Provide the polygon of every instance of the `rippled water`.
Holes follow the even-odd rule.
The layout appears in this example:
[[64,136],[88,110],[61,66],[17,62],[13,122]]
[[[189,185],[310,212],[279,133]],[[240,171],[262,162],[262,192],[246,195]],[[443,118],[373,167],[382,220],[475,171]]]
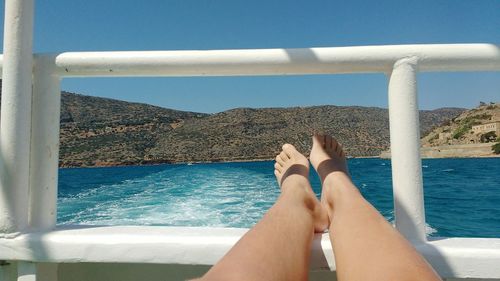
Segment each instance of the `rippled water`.
[[[274,178],[272,162],[250,162],[183,165],[172,165],[96,168],[61,169],[59,183],[58,224],[125,225],[217,226],[232,227],[250,227],[258,221],[279,195],[279,190]],[[426,215],[429,235],[438,236],[485,237],[500,237],[500,158],[482,159],[436,159],[423,161]],[[349,159],[349,167],[354,181],[366,198],[389,220],[393,220],[393,205],[390,161],[379,159]],[[319,181],[313,173],[310,180],[316,193],[320,193]]]

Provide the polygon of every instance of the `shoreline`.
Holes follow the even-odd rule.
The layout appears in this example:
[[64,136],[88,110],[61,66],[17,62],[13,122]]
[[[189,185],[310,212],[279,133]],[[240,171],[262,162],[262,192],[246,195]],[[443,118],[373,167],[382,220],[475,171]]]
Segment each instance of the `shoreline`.
[[[274,161],[274,157],[272,158],[261,158],[239,159],[230,160],[214,161],[195,161],[171,162],[167,161],[163,162],[141,163],[122,163],[114,165],[114,164],[95,165],[89,166],[82,165],[80,166],[60,165],[59,169],[89,168],[123,167],[136,166],[148,166],[171,165],[182,165],[205,164],[230,163],[258,162]],[[349,157],[346,159],[368,159],[381,158],[378,156],[358,156],[354,157]]]
[[[420,154],[422,159],[446,158],[469,158],[500,157],[500,154],[495,154],[492,148],[493,143],[478,143],[476,144],[458,144],[452,145],[430,146],[421,146],[420,150]],[[391,159],[391,150],[381,151],[380,157],[386,159]]]
[[[135,164],[129,163],[131,164],[105,165],[83,166],[59,166],[59,169],[67,169],[90,168],[105,168],[124,167],[137,166],[141,167],[146,166],[174,165],[187,165],[206,164],[229,163],[244,163],[261,162],[274,161],[274,159],[267,159],[258,158],[256,159],[243,159],[224,161],[203,161],[181,162],[163,162],[155,163]],[[488,158],[500,158],[500,155],[480,155],[474,156],[452,157],[422,157],[422,159],[456,159],[477,158],[481,159]],[[348,160],[353,159],[375,159],[390,160],[390,158],[383,158],[379,156],[360,156],[358,157],[349,157]]]
[[[479,158],[477,159],[492,158],[500,158],[500,155],[493,154],[491,155],[485,155],[467,156],[461,156],[443,157],[435,157],[421,156],[421,158],[422,160],[427,159],[472,159]],[[379,157],[377,158],[389,160],[391,159],[390,155],[389,157]]]

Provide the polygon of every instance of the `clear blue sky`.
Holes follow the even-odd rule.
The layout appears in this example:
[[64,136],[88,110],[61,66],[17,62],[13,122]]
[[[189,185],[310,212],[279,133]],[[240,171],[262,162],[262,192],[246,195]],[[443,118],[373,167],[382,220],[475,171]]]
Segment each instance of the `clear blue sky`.
[[[304,0],[300,1],[284,0],[279,1],[267,0],[142,0],[36,0],[34,50],[40,52],[126,50],[232,49],[247,48],[281,48],[426,43],[500,43],[500,0],[340,1]],[[236,107],[274,107],[331,104],[387,107],[386,78],[382,75],[319,76],[216,78],[94,78],[64,79],[61,89],[84,94],[141,102],[177,109],[212,113]],[[461,73],[419,74],[420,108],[431,109],[450,106],[471,108],[481,101],[500,101],[500,72],[492,73]]]

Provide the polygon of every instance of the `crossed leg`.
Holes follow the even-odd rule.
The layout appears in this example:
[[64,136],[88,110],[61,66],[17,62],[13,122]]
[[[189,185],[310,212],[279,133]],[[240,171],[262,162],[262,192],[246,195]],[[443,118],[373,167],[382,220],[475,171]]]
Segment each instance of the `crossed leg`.
[[283,146],[283,151],[276,157],[275,174],[282,191],[277,201],[260,222],[247,232],[233,248],[199,280],[307,280],[310,250],[314,231],[320,232],[329,226],[330,238],[335,254],[337,269],[337,276],[340,281],[353,280],[441,280],[432,268],[404,237],[399,234],[362,196],[350,179],[343,150],[336,140],[329,136],[314,135],[310,161],[320,176],[323,187],[321,204],[316,198],[311,189],[308,178],[309,166],[307,159],[292,146],[287,144]]
[[328,226],[328,220],[327,215],[312,190],[308,179],[309,169],[309,161],[291,145],[285,144],[282,152],[276,157],[275,174],[281,189],[281,194],[276,202],[258,223],[244,235],[226,255],[203,276],[200,280],[251,280],[262,281],[271,280],[275,281],[286,280],[307,280],[309,265],[310,252],[314,231],[324,231]]
[[365,200],[352,182],[348,172],[344,153],[340,144],[331,136],[315,135],[313,139],[313,146],[310,158],[312,164],[320,176],[323,188],[321,201],[326,208],[331,220],[329,228],[330,238],[334,251],[337,270],[337,277],[339,281],[354,280],[397,280],[401,281],[412,280],[441,280],[432,268],[405,238],[387,222],[373,206]]

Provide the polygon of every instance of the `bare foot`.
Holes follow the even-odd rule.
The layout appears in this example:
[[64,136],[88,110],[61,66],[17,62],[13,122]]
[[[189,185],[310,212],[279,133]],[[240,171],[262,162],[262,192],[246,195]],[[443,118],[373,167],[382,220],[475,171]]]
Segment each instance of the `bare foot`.
[[338,143],[336,139],[328,135],[315,134],[313,137],[313,144],[310,155],[310,160],[313,166],[318,173],[321,179],[321,181],[323,184],[327,176],[334,172],[340,172],[348,175],[347,163],[346,162],[345,154],[342,148],[341,144]]
[[283,189],[283,185],[288,178],[292,181],[308,181],[309,171],[309,163],[306,157],[296,150],[295,147],[290,144],[285,144],[282,148],[282,152],[276,156],[275,160],[276,162],[274,166],[275,169],[274,172],[281,189]]
[[331,194],[334,184],[335,178],[343,177],[348,179],[350,181],[345,154],[340,144],[332,136],[327,135],[313,134],[313,144],[310,155],[310,161],[320,177],[323,189],[322,193],[321,202],[325,205],[331,220],[331,213],[333,206],[331,200],[327,200],[325,194]]
[[282,191],[282,193],[287,192],[292,192],[299,193],[307,198],[308,207],[312,212],[315,222],[315,232],[322,232],[328,228],[329,223],[328,216],[312,189],[308,178],[309,174],[309,162],[306,157],[296,150],[294,146],[286,143],[282,148],[282,152],[274,159],[276,160],[274,173]]

